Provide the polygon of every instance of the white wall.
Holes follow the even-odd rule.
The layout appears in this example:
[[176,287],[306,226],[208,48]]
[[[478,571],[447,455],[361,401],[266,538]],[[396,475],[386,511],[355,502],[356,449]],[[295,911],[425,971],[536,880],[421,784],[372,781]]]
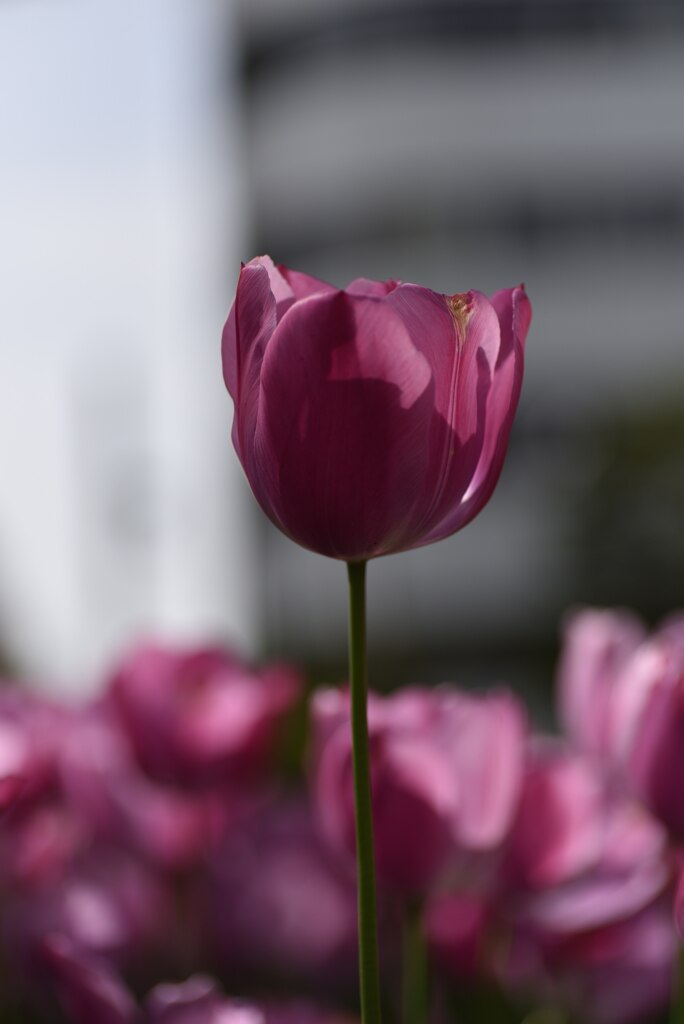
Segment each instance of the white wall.
[[0,213],[0,643],[22,671],[75,690],[97,685],[97,676],[134,635],[148,631],[184,636],[227,635],[250,647],[255,631],[253,598],[248,584],[249,520],[244,487],[229,439],[231,409],[220,378],[219,340],[242,252],[243,224],[236,96],[230,96],[232,5],[214,0],[12,0],[0,7],[0,135],[2,151]]

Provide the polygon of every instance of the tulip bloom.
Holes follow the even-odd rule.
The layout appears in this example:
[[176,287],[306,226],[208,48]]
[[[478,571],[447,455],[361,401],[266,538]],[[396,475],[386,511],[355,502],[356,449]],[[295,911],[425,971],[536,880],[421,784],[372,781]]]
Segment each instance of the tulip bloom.
[[[369,706],[375,836],[379,876],[390,889],[410,898],[422,896],[437,881],[448,860],[460,853],[494,850],[502,844],[517,810],[525,756],[526,724],[524,712],[513,696],[501,691],[475,697],[444,686],[436,691],[408,689],[382,699],[373,694]],[[354,821],[348,698],[337,690],[318,691],[313,702],[313,779],[314,797],[323,828],[335,847],[353,849]]]
[[259,671],[250,669],[229,651],[218,648],[178,650],[155,646],[145,646],[135,649],[120,666],[110,684],[111,698],[124,723],[140,765],[157,782],[198,789],[226,784],[239,785],[259,778],[270,763],[279,727],[298,699],[301,681],[295,672],[285,666],[271,665]]
[[522,285],[487,297],[476,291],[448,296],[415,285],[358,279],[342,290],[259,257],[242,266],[236,297],[222,336],[223,377],[235,404],[233,442],[254,494],[265,513],[289,538],[318,553],[352,562],[413,548],[447,537],[466,525],[488,502],[501,471],[521,387],[524,345],[532,310]]
[[266,806],[231,834],[213,851],[209,863],[208,911],[210,927],[221,962],[237,977],[279,977],[298,982],[303,990],[342,986],[353,977],[356,948],[356,914],[354,881],[320,834],[308,807],[301,801],[284,800]]
[[639,652],[643,670],[643,694],[639,716],[635,723],[628,763],[629,776],[636,791],[653,812],[665,825],[674,839],[680,842],[684,839],[684,802],[682,798],[681,778],[684,765],[684,633],[681,620],[677,626],[667,627],[655,635]]
[[620,749],[638,703],[642,688],[630,677],[626,686],[623,681],[632,659],[645,637],[644,627],[635,616],[626,611],[588,608],[575,613],[565,624],[563,649],[558,672],[559,711],[566,733],[579,748],[608,763],[619,758]]

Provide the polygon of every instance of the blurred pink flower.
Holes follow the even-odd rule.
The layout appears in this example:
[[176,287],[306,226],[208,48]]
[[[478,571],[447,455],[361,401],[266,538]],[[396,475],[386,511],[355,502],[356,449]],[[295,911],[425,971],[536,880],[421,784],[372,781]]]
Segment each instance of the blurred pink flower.
[[529,889],[544,888],[566,880],[594,865],[600,852],[606,807],[603,779],[590,760],[553,740],[535,738],[529,749],[519,807],[508,838],[505,857],[505,873],[511,884]]
[[162,950],[167,952],[171,927],[176,919],[171,889],[150,867],[113,850],[100,847],[92,850],[72,862],[58,881],[34,887],[29,891],[9,893],[5,896],[2,926],[4,957],[19,975],[32,977],[35,973],[36,958],[46,935],[59,934],[84,956],[93,955],[113,964],[136,965]]
[[70,1024],[139,1024],[139,1013],[133,997],[116,973],[107,963],[91,955],[84,954],[66,936],[53,935],[44,940],[42,954],[47,970]]
[[635,790],[679,842],[684,841],[684,798],[681,781],[684,776],[684,621],[680,619],[669,623],[647,643],[643,645],[634,660],[633,671],[641,690],[640,713],[635,723],[626,759],[629,777]]
[[565,747],[560,741],[537,737],[531,744],[520,809],[508,839],[501,866],[499,895],[509,907],[506,913],[520,924],[531,925],[549,935],[573,934],[634,916],[656,900],[668,885],[671,873],[667,837],[661,825],[642,807],[614,790],[596,760]]
[[183,787],[198,788],[228,785],[242,786],[245,782],[260,778],[273,761],[275,742],[284,719],[299,697],[302,682],[292,669],[281,666],[269,666],[261,670],[250,669],[230,652],[215,648],[183,651],[151,646],[136,649],[121,665],[111,681],[111,696],[122,717],[141,767],[155,780]]
[[620,691],[620,677],[645,636],[644,626],[630,612],[602,609],[585,609],[571,616],[565,625],[563,646],[558,672],[558,692],[561,721],[568,736],[580,749],[608,760],[618,753],[620,718],[620,701],[624,708],[623,715],[629,715],[630,695]]
[[489,299],[479,292],[448,296],[415,285],[357,279],[343,291],[260,256],[242,267],[236,297],[223,332],[222,347],[224,379],[235,404],[233,443],[260,507],[282,531],[303,546],[332,557],[356,561],[433,542],[460,530],[479,512],[491,496],[502,467],[522,381],[524,345],[532,311],[523,286],[498,292]]
[[424,915],[424,927],[428,946],[432,955],[446,974],[457,979],[472,980],[492,969],[491,942],[496,930],[495,903],[491,893],[480,892],[474,887],[467,891],[447,892],[439,894],[429,902]]
[[635,1024],[652,1019],[665,1010],[669,1000],[675,954],[674,933],[664,905],[658,903],[628,918],[572,934],[555,936],[520,930],[510,941],[506,969],[506,981],[514,990],[532,995],[532,999],[560,1003],[571,1016],[588,1024]]
[[147,1002],[147,1024],[354,1024],[353,1019],[336,1012],[324,1010],[309,1003],[255,1003],[227,998],[221,994],[212,979],[197,975],[180,984],[160,984],[152,991]]
[[676,840],[684,840],[684,802],[681,796],[679,780],[684,770],[684,615],[674,616],[650,636],[645,636],[639,624],[625,613],[586,611],[571,624],[561,665],[560,678],[564,724],[573,739],[603,760],[617,786],[635,793],[667,827]]
[[69,713],[47,699],[33,695],[19,682],[7,682],[0,691],[0,811],[19,805],[25,806],[48,791],[53,783],[62,725]]
[[[516,810],[524,760],[526,725],[525,713],[513,696],[503,692],[474,697],[447,686],[433,691],[409,689],[385,698],[370,695],[369,718],[376,852],[379,877],[388,885],[408,895],[421,893],[434,883],[451,856],[457,851],[492,850],[502,843]],[[353,792],[348,694],[339,690],[317,692],[312,703],[313,733],[313,781],[315,804],[324,828],[333,844],[352,853],[354,846]]]
[[259,1003],[227,998],[222,994],[213,980],[203,975],[195,975],[180,983],[160,983],[150,992],[143,1008],[137,1005],[131,993],[116,972],[98,958],[81,953],[65,936],[53,935],[44,942],[43,956],[57,994],[71,1024],[354,1024],[354,1018],[304,1002]]
[[228,793],[201,792],[195,793],[159,783],[144,774],[136,761],[130,740],[110,702],[105,701],[85,708],[74,714],[66,726],[59,761],[59,773],[65,801],[83,824],[99,841],[128,849],[163,868],[173,870],[190,868],[204,857],[208,849],[220,836],[228,823],[242,814],[248,801],[239,791]]
[[561,709],[564,724],[571,738],[582,748],[597,756],[607,770],[614,786],[637,795],[666,826],[674,838],[684,840],[684,802],[681,796],[679,779],[684,771],[684,615],[674,616],[648,637],[636,620],[624,612],[586,610],[571,622],[560,667]]
[[356,901],[353,877],[338,862],[319,833],[305,802],[285,800],[264,808],[226,837],[213,856],[209,885],[207,915],[211,923],[223,969],[231,976],[265,976],[301,980],[310,990],[356,977]]
[[[460,979],[498,978],[507,990],[526,992],[534,1003],[559,1000],[569,1004],[590,990],[593,1000],[590,1020],[608,1024],[631,1021],[628,1004],[611,986],[632,972],[633,1008],[663,1004],[663,981],[671,965],[672,928],[668,942],[663,923],[663,900],[672,875],[666,832],[645,809],[616,793],[596,760],[549,738],[534,737],[530,743],[519,809],[498,857],[476,875],[457,876],[428,902],[425,917],[427,938],[433,954],[445,973]],[[636,964],[638,935],[647,943],[643,965]],[[605,972],[594,955],[603,948],[606,952]]]
[[202,975],[196,975],[181,983],[163,983],[156,986],[149,995],[146,1005],[146,1018],[149,1024],[266,1024],[265,1016],[262,1010],[250,1004],[230,1001],[223,996],[212,979]]

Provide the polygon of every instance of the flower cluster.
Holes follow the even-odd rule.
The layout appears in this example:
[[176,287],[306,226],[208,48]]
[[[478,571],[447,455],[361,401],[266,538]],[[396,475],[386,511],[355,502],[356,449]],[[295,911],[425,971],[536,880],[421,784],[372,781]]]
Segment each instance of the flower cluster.
[[[296,671],[279,665],[254,670],[223,649],[181,651],[146,646],[117,666],[99,699],[82,706],[60,706],[12,685],[0,690],[0,954],[7,1007],[26,1020],[51,1020],[57,1003],[72,1024],[218,1024],[339,1024],[354,1006],[356,951],[353,790],[347,688],[319,689],[308,703],[308,743],[296,745],[305,687]],[[470,694],[449,683],[432,689],[415,687],[369,700],[369,729],[385,989],[389,1006],[399,1003],[393,980],[402,919],[417,916],[431,964],[434,1020],[519,1020],[526,1011],[556,1006],[595,1024],[637,1024],[667,1006],[677,945],[675,924],[684,922],[684,882],[676,896],[684,829],[684,741],[684,618],[670,620],[651,636],[629,613],[588,610],[568,620],[558,676],[560,735],[536,733],[520,700],[506,689]]]

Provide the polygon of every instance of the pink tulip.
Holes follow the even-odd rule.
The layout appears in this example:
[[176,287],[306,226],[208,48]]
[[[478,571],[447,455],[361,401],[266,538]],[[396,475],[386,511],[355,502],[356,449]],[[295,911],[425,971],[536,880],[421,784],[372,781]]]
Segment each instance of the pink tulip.
[[[432,691],[405,690],[386,698],[370,696],[369,720],[376,850],[379,877],[391,887],[410,896],[422,893],[433,883],[455,852],[495,849],[501,843],[513,819],[519,795],[526,731],[524,714],[513,697],[503,692],[474,697],[446,687]],[[341,691],[320,691],[313,701],[315,800],[325,831],[336,846],[353,851],[354,824],[348,696]]]
[[43,959],[70,1024],[140,1024],[139,1013],[132,996],[111,966],[101,959],[84,953],[69,939],[61,935],[54,935],[45,940],[43,947]]
[[201,975],[197,975],[179,984],[163,983],[156,986],[148,997],[146,1018],[149,1024],[266,1024],[265,1015],[261,1009],[249,1004],[229,1001],[221,994],[213,980]]
[[592,1024],[638,1024],[660,1018],[669,1001],[675,955],[675,936],[664,906],[655,904],[624,920],[565,936],[552,936],[531,932],[520,932],[509,938],[506,963],[503,972],[505,986],[549,1003],[560,1003],[571,1018]]
[[208,916],[223,967],[237,977],[267,975],[301,980],[309,990],[324,983],[344,982],[354,977],[356,948],[356,904],[353,877],[337,860],[319,832],[305,803],[290,800],[265,807],[226,838],[211,858]]
[[270,666],[260,670],[250,669],[229,652],[221,649],[175,650],[147,645],[134,651],[120,667],[111,684],[112,698],[123,719],[139,763],[150,776],[158,781],[190,788],[213,787],[226,784],[239,786],[261,776],[272,760],[279,727],[299,696],[301,685],[298,675],[291,669],[281,666]]
[[577,875],[595,864],[601,848],[605,810],[605,793],[602,778],[588,759],[551,740],[537,739],[531,747],[523,783],[521,802],[508,840],[506,852],[506,874],[512,885],[532,890],[557,884]]
[[187,869],[204,858],[207,848],[221,833],[230,820],[240,816],[244,810],[243,794],[205,791],[195,793],[155,782],[142,772],[134,756],[130,741],[109,701],[88,707],[74,715],[64,731],[59,761],[60,779],[66,802],[85,828],[102,843],[125,848],[165,869]]
[[673,934],[663,910],[670,874],[665,833],[643,808],[611,795],[607,786],[601,795],[590,778],[596,762],[585,759],[586,776],[579,768],[583,761],[546,750],[543,764],[537,759],[510,842],[519,857],[525,857],[525,867],[518,861],[518,876],[512,872],[510,854],[474,880],[460,882],[468,887],[439,893],[430,900],[425,914],[428,943],[444,974],[457,980],[497,976],[508,990],[523,991],[535,1001],[558,1001],[576,1006],[584,1000],[586,1007],[578,1019],[618,1024],[640,1019],[645,1007],[659,1007],[665,1001],[673,951]]
[[425,929],[428,946],[435,959],[446,974],[459,979],[472,980],[484,973],[491,966],[487,946],[496,929],[495,902],[490,894],[483,894],[470,890],[439,895],[429,903],[425,915]]
[[174,919],[173,892],[148,866],[100,846],[74,862],[57,882],[36,887],[28,891],[3,893],[3,955],[16,977],[35,974],[36,956],[46,935],[60,934],[83,956],[97,958],[112,964],[140,967],[145,957],[166,949]]
[[611,769],[614,783],[633,792],[642,799],[676,839],[684,840],[684,802],[682,798],[680,780],[684,771],[684,616],[675,616],[649,637],[643,638],[640,626],[623,613],[587,612],[572,624],[561,669],[562,704],[566,726],[581,746],[601,756]]
[[681,640],[681,631],[665,629],[640,651],[642,665],[641,678],[644,694],[628,753],[629,776],[636,791],[679,842],[684,839],[684,801],[681,782],[684,772],[684,645]]
[[232,441],[259,504],[276,526],[298,543],[327,556],[354,561],[413,548],[447,537],[466,525],[488,502],[501,471],[521,386],[524,344],[532,311],[523,286],[497,292],[489,299],[477,291],[448,296],[415,285],[357,279],[343,291],[260,256],[242,267],[236,297],[222,336],[223,376],[235,404]]
[[222,995],[213,981],[205,976],[197,975],[179,984],[160,984],[152,991],[147,1001],[147,1024],[354,1024],[353,1019],[334,1012],[324,1010],[308,1003],[255,1003],[230,999]]
[[642,624],[628,612],[586,608],[572,617],[566,625],[563,649],[558,672],[560,716],[568,736],[583,750],[609,761],[618,753],[621,726],[633,700],[633,687],[629,687],[627,693],[620,685],[620,678],[646,634]]
[[31,695],[20,683],[5,683],[0,690],[0,812],[11,807],[16,809],[18,805],[24,809],[51,788],[54,782],[57,755],[64,722],[68,719],[68,712],[42,698]]

